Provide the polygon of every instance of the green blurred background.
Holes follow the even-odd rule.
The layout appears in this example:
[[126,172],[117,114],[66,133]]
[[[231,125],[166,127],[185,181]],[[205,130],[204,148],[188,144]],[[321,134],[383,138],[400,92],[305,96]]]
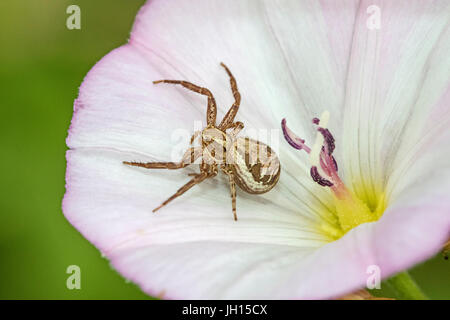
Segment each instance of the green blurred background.
[[[2,0],[0,4],[0,90],[1,94],[0,139],[1,158],[0,163],[0,299],[149,299],[134,284],[128,283],[110,267],[108,261],[65,220],[61,210],[61,203],[65,190],[65,141],[72,114],[73,103],[83,78],[92,66],[108,52],[126,42],[135,16],[144,0]],[[450,299],[450,262],[438,256],[433,259],[413,269],[411,273],[429,297],[437,299]],[[75,3],[81,7],[81,30],[67,30],[66,25],[66,7]],[[70,265],[78,265],[81,269],[81,290],[68,290],[66,286],[66,268]]]

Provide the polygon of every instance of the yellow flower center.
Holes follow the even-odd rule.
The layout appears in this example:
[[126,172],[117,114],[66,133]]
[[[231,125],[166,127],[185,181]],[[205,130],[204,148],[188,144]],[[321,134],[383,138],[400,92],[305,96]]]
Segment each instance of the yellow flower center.
[[381,217],[386,207],[384,198],[384,194],[381,193],[378,204],[375,209],[370,209],[366,202],[360,199],[352,193],[347,191],[346,193],[339,196],[334,195],[334,201],[339,224],[343,232],[345,233],[351,229],[363,223],[376,221]]

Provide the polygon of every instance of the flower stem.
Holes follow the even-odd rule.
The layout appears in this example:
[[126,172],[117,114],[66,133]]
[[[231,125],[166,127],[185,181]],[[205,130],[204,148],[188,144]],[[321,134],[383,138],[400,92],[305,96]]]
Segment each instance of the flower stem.
[[401,300],[428,300],[428,299],[412,278],[407,271],[396,274],[395,276],[394,276],[386,280],[385,282],[395,294],[395,298]]

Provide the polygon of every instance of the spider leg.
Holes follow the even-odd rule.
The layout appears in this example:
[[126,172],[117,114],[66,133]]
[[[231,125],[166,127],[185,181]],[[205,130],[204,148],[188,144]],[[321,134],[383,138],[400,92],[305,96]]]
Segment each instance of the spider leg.
[[151,169],[178,169],[183,168],[195,162],[202,154],[202,147],[190,147],[185,153],[181,161],[177,163],[173,162],[150,162],[146,163],[134,162],[130,162],[124,161],[123,164]]
[[215,99],[212,93],[206,88],[201,87],[186,81],[176,80],[160,80],[152,82],[155,84],[164,83],[174,84],[178,84],[190,90],[200,94],[208,97],[208,103],[206,120],[208,125],[215,125],[217,112],[217,108],[216,104]]
[[229,129],[233,129],[229,134],[233,139],[236,138],[237,134],[244,128],[244,124],[242,122],[238,121],[229,126]]
[[199,137],[199,135],[203,132],[200,130],[196,131],[195,131],[190,140],[190,144],[192,145],[194,143],[195,139]]
[[224,68],[228,75],[230,79],[230,83],[232,91],[235,101],[224,117],[219,126],[219,128],[224,129],[225,129],[230,125],[232,124],[235,117],[238,111],[241,99],[241,98],[240,94],[238,90],[236,81],[230,70],[228,68],[224,63],[221,63],[221,66]]
[[155,212],[176,198],[180,196],[197,184],[198,184],[205,180],[205,179],[209,177],[209,173],[205,171],[196,175],[187,183],[183,186],[177,190],[177,192],[166,200],[159,206],[157,208],[153,209],[153,212]]
[[222,171],[228,175],[230,187],[232,203],[232,209],[235,222],[236,220],[237,222],[236,203],[236,186],[233,173],[231,170],[227,170],[223,168]]

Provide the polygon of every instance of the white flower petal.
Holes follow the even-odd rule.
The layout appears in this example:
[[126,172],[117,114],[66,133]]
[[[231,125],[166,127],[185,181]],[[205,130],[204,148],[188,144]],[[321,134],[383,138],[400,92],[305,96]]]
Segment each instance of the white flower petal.
[[[363,26],[370,17],[365,10],[371,5],[377,5],[380,13],[380,29],[357,28],[354,35],[348,79],[344,119],[343,153],[346,181],[351,184],[361,197],[365,193],[381,193],[390,182],[387,192],[389,196],[399,177],[394,175],[394,171],[402,167],[398,172],[401,176],[405,174],[405,164],[410,167],[411,155],[424,148],[422,136],[426,134],[427,115],[431,114],[437,101],[447,89],[450,78],[450,58],[448,51],[450,40],[448,26],[450,15],[450,3],[446,1],[362,1],[358,14],[357,25]],[[449,120],[448,113],[445,120]]]

